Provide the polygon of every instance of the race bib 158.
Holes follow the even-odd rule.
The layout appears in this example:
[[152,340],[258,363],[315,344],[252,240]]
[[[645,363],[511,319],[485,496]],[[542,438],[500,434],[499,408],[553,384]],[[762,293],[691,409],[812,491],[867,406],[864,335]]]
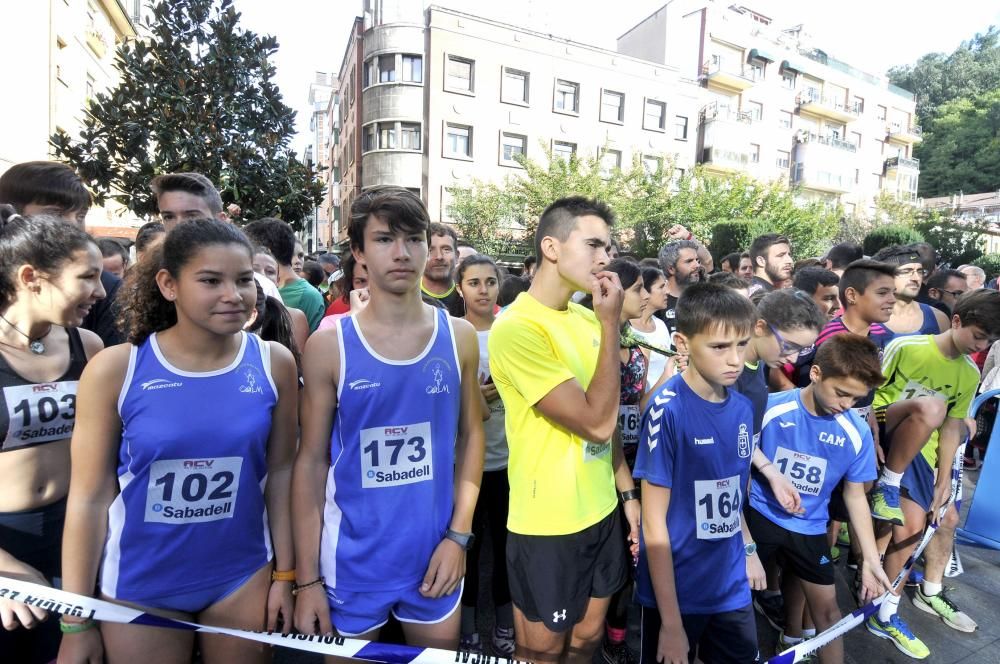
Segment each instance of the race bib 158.
[[827,460],[823,457],[806,454],[778,446],[775,452],[773,463],[785,477],[789,479],[798,491],[802,494],[816,496],[820,494],[824,481],[827,468]]

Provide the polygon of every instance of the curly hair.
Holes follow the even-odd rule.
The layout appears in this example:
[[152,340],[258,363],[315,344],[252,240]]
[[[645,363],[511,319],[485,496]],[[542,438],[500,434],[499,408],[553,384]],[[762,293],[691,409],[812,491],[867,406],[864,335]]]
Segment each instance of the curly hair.
[[153,333],[168,329],[177,323],[177,315],[174,303],[164,298],[156,281],[156,275],[164,269],[173,277],[178,277],[183,267],[204,247],[211,245],[222,245],[235,244],[245,247],[249,257],[253,258],[253,248],[245,234],[236,225],[212,219],[196,219],[179,225],[170,231],[162,242],[150,249],[148,255],[128,272],[117,297],[119,307],[118,324],[130,343],[140,345]]

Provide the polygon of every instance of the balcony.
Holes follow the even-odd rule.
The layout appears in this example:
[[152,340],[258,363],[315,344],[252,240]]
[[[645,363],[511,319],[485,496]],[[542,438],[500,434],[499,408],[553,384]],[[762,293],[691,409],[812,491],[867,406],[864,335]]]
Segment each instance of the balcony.
[[856,153],[858,148],[855,144],[844,140],[828,136],[822,136],[812,133],[800,132],[797,136],[797,141],[802,144],[815,144],[827,146],[835,149],[851,153]]
[[904,170],[919,171],[920,167],[919,159],[896,156],[886,159],[885,164],[886,175],[891,171]]
[[719,173],[731,173],[748,170],[750,162],[749,151],[730,148],[707,147],[703,149],[701,162],[707,171]]
[[800,112],[844,123],[853,121],[859,118],[859,110],[854,106],[848,106],[842,100],[822,95],[819,89],[813,88],[806,88],[796,97],[796,103]]
[[822,167],[815,163],[797,162],[792,168],[792,184],[808,190],[826,193],[839,194],[850,192],[853,179],[845,175],[818,170]]
[[716,102],[712,102],[704,107],[701,112],[702,123],[706,124],[714,121],[718,121],[750,125],[752,122],[752,115],[748,112],[740,112],[734,107]]
[[755,81],[751,78],[750,68],[738,63],[734,65],[727,64],[720,58],[713,58],[705,63],[702,68],[702,77],[709,87],[714,87],[729,91],[741,92],[753,86]]
[[903,125],[900,123],[891,123],[888,128],[888,138],[892,141],[911,145],[916,143],[922,141],[922,128],[918,125]]

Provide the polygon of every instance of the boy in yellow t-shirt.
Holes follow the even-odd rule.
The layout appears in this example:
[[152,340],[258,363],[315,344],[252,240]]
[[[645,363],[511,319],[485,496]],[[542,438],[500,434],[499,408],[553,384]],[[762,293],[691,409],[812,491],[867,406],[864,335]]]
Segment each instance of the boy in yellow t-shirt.
[[[628,561],[623,541],[627,538],[637,547],[639,507],[632,479],[619,444],[611,442],[617,421],[619,398],[619,317],[624,295],[616,275],[603,270],[609,261],[611,212],[604,204],[577,196],[556,201],[541,215],[535,241],[538,269],[531,286],[496,320],[489,338],[490,371],[507,411],[510,495],[507,560],[513,605],[518,660],[589,662],[599,641],[610,598],[626,581]],[[570,302],[571,294],[582,289],[593,293],[594,313]],[[623,533],[616,490],[622,492],[630,533]]]

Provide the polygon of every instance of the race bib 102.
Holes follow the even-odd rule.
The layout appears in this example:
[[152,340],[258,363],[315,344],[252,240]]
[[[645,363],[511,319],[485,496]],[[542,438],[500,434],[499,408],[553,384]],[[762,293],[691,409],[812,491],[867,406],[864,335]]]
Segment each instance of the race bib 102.
[[243,459],[239,457],[214,458],[158,460],[151,465],[147,495],[145,515],[145,522],[177,524],[200,523],[232,518],[235,509]]
[[433,464],[431,430],[429,421],[415,424],[364,429],[360,431],[361,447],[361,488],[379,488],[421,482],[433,479]]
[[58,382],[9,386],[4,388],[4,396],[7,408],[9,425],[4,439],[0,445],[0,451],[7,451],[21,447],[70,438],[74,429],[77,381],[62,381]]
[[740,512],[742,497],[739,474],[731,477],[715,480],[695,480],[694,485],[694,492],[698,539],[721,539],[731,537],[741,530],[741,517]]

